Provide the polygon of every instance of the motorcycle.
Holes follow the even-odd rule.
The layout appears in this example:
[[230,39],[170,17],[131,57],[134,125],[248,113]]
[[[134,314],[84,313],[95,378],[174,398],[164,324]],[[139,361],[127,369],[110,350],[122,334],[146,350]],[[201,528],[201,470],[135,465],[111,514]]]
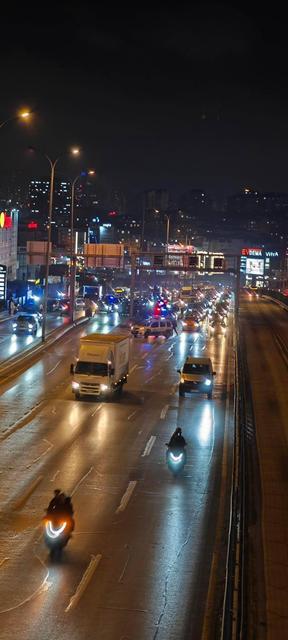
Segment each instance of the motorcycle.
[[184,448],[171,448],[166,442],[167,450],[166,457],[167,465],[170,471],[176,476],[183,470],[186,462],[186,453]]
[[67,544],[71,536],[71,534],[74,528],[74,520],[69,516],[65,514],[64,516],[57,516],[53,515],[47,515],[44,520],[44,537],[45,543],[48,548],[50,552],[51,557],[58,555],[60,557],[62,550]]

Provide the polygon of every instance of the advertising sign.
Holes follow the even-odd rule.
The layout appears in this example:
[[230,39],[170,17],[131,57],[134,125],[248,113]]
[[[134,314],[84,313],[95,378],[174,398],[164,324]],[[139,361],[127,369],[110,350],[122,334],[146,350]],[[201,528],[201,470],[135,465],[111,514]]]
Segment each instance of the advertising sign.
[[0,265],[0,300],[4,301],[6,300],[7,282],[7,267],[4,265]]
[[250,258],[247,257],[246,262],[246,274],[251,275],[256,275],[263,276],[264,274],[264,259]]

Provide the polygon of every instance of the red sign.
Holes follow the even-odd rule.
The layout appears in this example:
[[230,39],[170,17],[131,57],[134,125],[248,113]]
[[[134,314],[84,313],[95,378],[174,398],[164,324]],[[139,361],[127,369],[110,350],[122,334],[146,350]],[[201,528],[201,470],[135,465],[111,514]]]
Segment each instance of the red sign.
[[7,228],[11,228],[12,226],[12,218],[2,211],[0,214],[0,229]]
[[38,223],[34,221],[32,221],[27,224],[27,228],[31,230],[39,228],[38,227]]
[[261,248],[257,248],[253,247],[255,248],[243,248],[241,253],[242,253],[243,256],[248,256],[253,257],[251,256],[257,257],[261,257],[262,255],[262,250]]

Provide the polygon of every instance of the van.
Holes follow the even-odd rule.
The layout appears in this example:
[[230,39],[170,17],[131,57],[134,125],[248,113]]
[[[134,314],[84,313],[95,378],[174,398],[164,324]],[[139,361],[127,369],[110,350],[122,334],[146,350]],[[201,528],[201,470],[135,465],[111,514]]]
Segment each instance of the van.
[[177,370],[180,375],[179,392],[179,396],[184,397],[186,392],[196,392],[205,393],[209,399],[212,399],[214,377],[217,373],[213,371],[212,363],[210,358],[188,356],[181,370]]

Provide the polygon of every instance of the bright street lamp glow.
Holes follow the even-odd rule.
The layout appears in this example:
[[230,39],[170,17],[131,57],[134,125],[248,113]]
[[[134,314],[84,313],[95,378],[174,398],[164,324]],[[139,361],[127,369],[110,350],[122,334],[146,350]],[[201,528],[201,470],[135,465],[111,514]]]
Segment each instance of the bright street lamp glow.
[[73,148],[72,147],[71,152],[73,155],[78,155],[80,153],[80,149],[78,148]]
[[27,119],[31,116],[31,112],[27,111],[24,111],[19,113],[19,118],[26,119]]
[[91,175],[95,175],[95,170],[92,169],[88,171],[88,174]]

